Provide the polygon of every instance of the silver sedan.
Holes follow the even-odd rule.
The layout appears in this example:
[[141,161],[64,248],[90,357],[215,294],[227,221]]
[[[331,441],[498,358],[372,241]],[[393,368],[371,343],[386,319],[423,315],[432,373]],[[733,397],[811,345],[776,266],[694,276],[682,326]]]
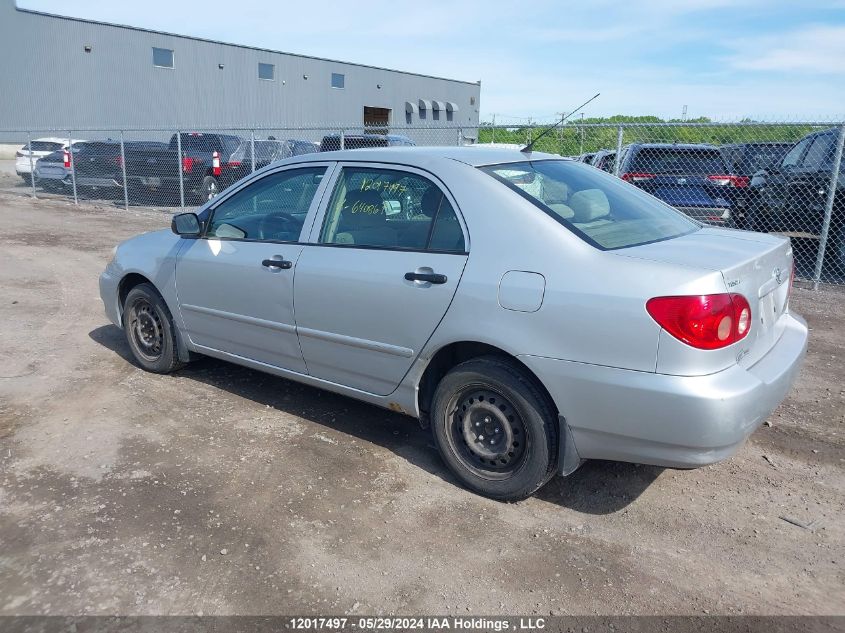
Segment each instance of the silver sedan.
[[808,327],[789,307],[794,256],[788,239],[776,236],[704,227],[637,188],[585,164],[544,154],[481,148],[385,148],[311,154],[276,162],[244,179],[198,210],[173,217],[171,229],[138,236],[119,245],[99,282],[107,316],[122,329],[138,364],[146,370],[168,374],[200,353],[323,388],[416,417],[430,428],[443,459],[459,480],[474,491],[503,501],[531,495],[555,474],[569,475],[586,459],[610,459],[684,468],[709,464],[730,456],[779,404],[794,381],[806,351]]

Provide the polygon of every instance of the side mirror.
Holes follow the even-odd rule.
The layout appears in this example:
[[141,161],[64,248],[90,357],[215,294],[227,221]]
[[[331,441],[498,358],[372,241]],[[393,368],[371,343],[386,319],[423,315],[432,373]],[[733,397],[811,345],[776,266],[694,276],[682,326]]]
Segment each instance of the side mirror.
[[171,230],[176,234],[183,237],[198,237],[201,232],[201,227],[199,219],[197,215],[193,213],[182,213],[173,216],[171,224]]

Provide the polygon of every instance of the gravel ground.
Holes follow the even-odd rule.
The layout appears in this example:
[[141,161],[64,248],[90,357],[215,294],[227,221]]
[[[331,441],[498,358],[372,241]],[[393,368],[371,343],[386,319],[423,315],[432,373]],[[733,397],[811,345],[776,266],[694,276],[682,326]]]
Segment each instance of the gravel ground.
[[148,375],[132,364],[120,331],[105,320],[96,282],[114,243],[140,232],[167,226],[170,217],[160,212],[46,201],[0,192],[0,548],[0,614],[262,614],[289,613],[604,614],[845,614],[845,437],[844,292],[795,289],[792,307],[812,325],[809,358],[790,397],[732,460],[690,472],[607,462],[589,462],[571,477],[553,481],[530,500],[508,506],[478,497],[458,487],[414,420],[318,390],[211,359],[201,360],[172,376]]

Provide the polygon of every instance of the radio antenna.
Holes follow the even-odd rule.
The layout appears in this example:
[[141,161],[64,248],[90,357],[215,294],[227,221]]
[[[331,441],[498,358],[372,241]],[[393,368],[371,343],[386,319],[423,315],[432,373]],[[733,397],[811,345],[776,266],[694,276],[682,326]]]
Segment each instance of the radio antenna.
[[600,96],[600,93],[597,94],[573,110],[567,115],[562,117],[555,125],[551,126],[545,130],[527,145],[519,151],[524,153],[528,153],[532,152],[534,144],[549,133],[557,128],[576,112]]

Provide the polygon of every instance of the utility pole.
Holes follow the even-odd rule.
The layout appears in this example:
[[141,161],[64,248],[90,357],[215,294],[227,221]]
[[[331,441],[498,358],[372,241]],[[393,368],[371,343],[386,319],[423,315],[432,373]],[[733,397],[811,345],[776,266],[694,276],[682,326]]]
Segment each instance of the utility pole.
[[[559,153],[563,156],[563,149],[564,131],[563,126],[560,126],[558,130],[559,142]],[[557,112],[556,114],[561,120],[565,118],[566,114],[565,112]]]
[[583,154],[583,150],[585,138],[585,131],[583,126],[584,116],[583,110],[580,114],[581,123],[580,148],[579,155]]
[[497,114],[493,113],[492,118],[492,138],[491,143],[495,143],[496,120],[496,115]]

